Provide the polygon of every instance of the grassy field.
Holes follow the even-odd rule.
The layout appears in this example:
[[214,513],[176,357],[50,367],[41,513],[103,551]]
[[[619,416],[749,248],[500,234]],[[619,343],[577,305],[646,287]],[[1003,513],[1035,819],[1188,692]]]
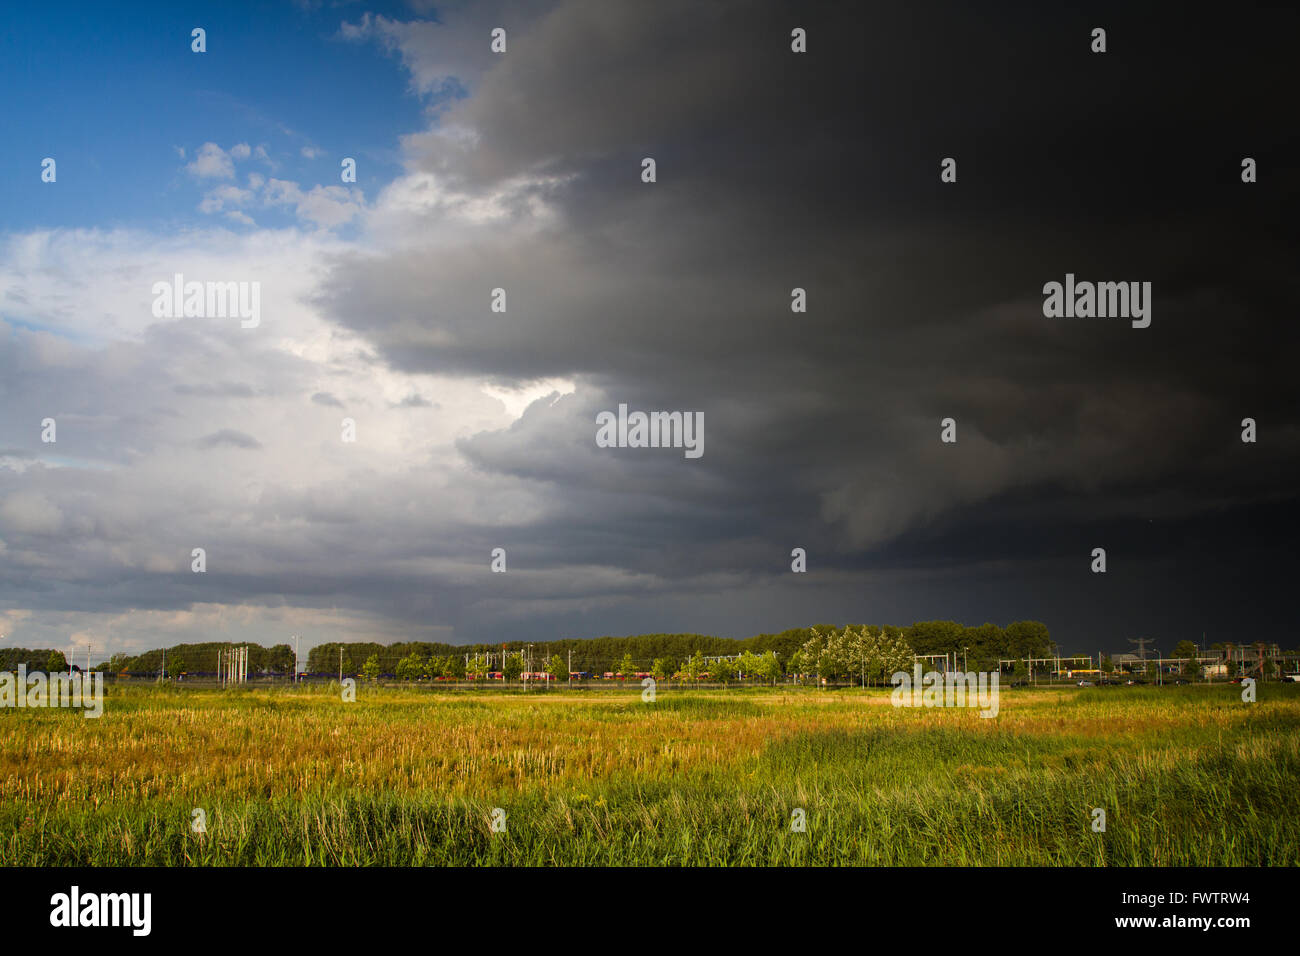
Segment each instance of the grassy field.
[[[1256,704],[1244,704],[1236,687],[1002,689],[1000,715],[982,720],[976,710],[892,708],[887,690],[660,690],[657,703],[642,703],[639,688],[605,692],[444,692],[361,687],[353,704],[326,689],[198,690],[163,687],[111,687],[100,720],[63,710],[0,710],[0,865],[269,865],[592,864],[619,865],[1298,865],[1300,857],[1300,687],[1265,685]],[[206,812],[207,834],[190,832],[194,807]],[[1108,814],[1104,834],[1089,827],[1094,806]],[[506,811],[506,832],[491,832],[492,808]],[[790,831],[794,808],[806,812],[806,833]]]

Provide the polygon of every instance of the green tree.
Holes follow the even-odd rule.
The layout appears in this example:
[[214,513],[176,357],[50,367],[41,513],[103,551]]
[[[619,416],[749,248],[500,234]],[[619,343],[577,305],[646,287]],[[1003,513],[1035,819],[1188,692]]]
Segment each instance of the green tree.
[[634,660],[630,652],[623,656],[621,663],[618,666],[619,671],[627,681],[635,678],[636,668]]
[[[954,648],[958,661],[966,660],[965,666],[976,671],[988,671],[996,667],[1001,657],[1009,656],[1005,652],[1008,642],[1006,632],[995,624],[986,623],[977,627],[968,628],[964,630],[961,646]],[[1038,640],[1049,640],[1046,628],[1039,624],[1040,631],[1032,626],[1035,622],[1016,622],[1022,634],[1022,640],[1034,640],[1024,634],[1037,634]]]
[[668,680],[672,676],[673,670],[673,666],[670,660],[666,658],[660,657],[654,659],[651,670],[652,675],[657,683],[662,683]]
[[367,681],[373,682],[377,680],[381,672],[381,667],[377,655],[373,654],[368,657],[363,666],[361,672],[362,677]]
[[756,669],[756,674],[765,681],[770,681],[774,686],[780,678],[782,672],[779,659],[775,651],[769,651],[759,657]]
[[410,654],[400,659],[395,670],[396,677],[400,680],[409,681],[417,680],[425,675],[425,663],[418,654]]
[[1046,657],[1051,644],[1050,631],[1041,621],[1013,621],[1003,632],[1003,643],[998,656],[1019,658],[1034,657]]
[[463,680],[466,675],[466,661],[460,656],[453,654],[447,657],[443,664],[442,676],[447,679],[454,680]]
[[683,667],[687,676],[693,683],[698,681],[705,670],[705,665],[703,653],[697,649]]
[[801,647],[793,652],[788,663],[788,670],[790,674],[800,677],[806,674],[811,670],[811,666],[808,656]]
[[67,661],[63,653],[59,651],[51,651],[47,658],[46,669],[49,673],[55,673],[68,670],[68,666]]
[[468,678],[475,681],[480,681],[485,680],[489,669],[486,655],[482,654],[475,654],[470,657],[465,669],[465,673]]
[[558,653],[552,655],[547,667],[547,672],[557,683],[561,681],[567,681],[568,677],[568,668],[564,659]]
[[293,649],[287,644],[273,645],[268,654],[267,665],[271,672],[283,675],[291,676],[293,672],[294,660]]
[[1200,652],[1196,644],[1188,640],[1178,642],[1173,652],[1173,657],[1184,662],[1181,668],[1181,673],[1186,677],[1196,676],[1197,664],[1196,658]]
[[504,680],[508,682],[518,680],[524,671],[525,662],[521,653],[516,652],[507,656],[502,666],[502,672]]
[[882,636],[878,651],[880,658],[880,672],[885,681],[889,680],[895,672],[911,672],[916,653],[901,631],[890,632],[886,631]]
[[856,648],[859,638],[847,627],[842,630],[829,629],[824,632],[815,626],[811,631],[812,635],[803,647],[804,652],[818,676],[829,681],[839,680],[856,673],[860,666],[859,652]]
[[965,630],[960,623],[952,621],[926,621],[914,623],[904,630],[903,635],[909,645],[915,648],[917,654],[938,654],[958,652],[962,649]]

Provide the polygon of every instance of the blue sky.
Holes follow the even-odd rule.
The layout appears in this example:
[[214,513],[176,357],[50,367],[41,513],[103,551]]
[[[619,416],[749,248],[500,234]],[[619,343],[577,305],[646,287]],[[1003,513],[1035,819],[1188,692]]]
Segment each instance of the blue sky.
[[[0,151],[0,199],[4,228],[149,226],[182,229],[209,218],[197,209],[204,190],[183,168],[206,141],[228,149],[238,143],[265,147],[269,160],[240,169],[239,181],[251,170],[306,186],[338,183],[341,157],[358,159],[358,186],[370,196],[401,172],[398,137],[429,125],[422,113],[431,101],[410,91],[408,73],[376,44],[351,42],[338,36],[341,21],[360,19],[362,8],[352,5],[311,10],[290,3],[151,3],[145,4],[83,3],[51,16],[46,5],[8,5],[0,38],[0,83],[5,91],[4,149]],[[40,163],[47,155],[57,160],[57,184],[40,182]],[[190,31],[198,25],[207,30],[207,53],[192,53]],[[257,222],[270,226],[291,221],[291,210],[267,211]],[[365,11],[402,15],[405,5],[367,4]]]

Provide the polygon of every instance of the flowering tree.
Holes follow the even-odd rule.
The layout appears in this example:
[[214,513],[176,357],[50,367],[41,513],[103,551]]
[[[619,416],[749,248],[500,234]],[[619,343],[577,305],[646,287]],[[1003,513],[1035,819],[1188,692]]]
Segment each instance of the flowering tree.
[[885,627],[871,628],[864,625],[857,628],[846,626],[842,630],[823,633],[817,628],[812,629],[813,635],[791,662],[791,669],[807,667],[816,671],[820,676],[829,680],[857,677],[865,684],[869,679],[873,684],[880,680],[887,680],[892,673],[911,668],[913,650],[898,630]]

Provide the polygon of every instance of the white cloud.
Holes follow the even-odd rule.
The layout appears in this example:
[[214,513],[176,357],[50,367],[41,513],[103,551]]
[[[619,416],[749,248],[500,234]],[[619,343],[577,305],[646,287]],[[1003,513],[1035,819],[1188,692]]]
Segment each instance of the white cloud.
[[484,393],[501,402],[510,416],[515,419],[520,418],[531,404],[540,399],[553,395],[558,397],[553,402],[564,395],[573,393],[577,386],[573,381],[562,378],[550,378],[531,382],[527,382],[508,387],[488,383],[481,386]]
[[296,182],[274,179],[268,181],[262,193],[263,202],[271,206],[292,206],[299,219],[327,229],[350,222],[366,210],[362,191],[354,187],[332,186],[316,186],[305,193]]
[[216,178],[234,178],[234,165],[230,155],[216,144],[211,142],[207,142],[201,146],[194,160],[186,166],[187,170],[197,178],[203,179]]
[[199,206],[200,211],[208,214],[222,211],[228,206],[243,206],[254,198],[253,192],[233,185],[224,185],[209,191]]

